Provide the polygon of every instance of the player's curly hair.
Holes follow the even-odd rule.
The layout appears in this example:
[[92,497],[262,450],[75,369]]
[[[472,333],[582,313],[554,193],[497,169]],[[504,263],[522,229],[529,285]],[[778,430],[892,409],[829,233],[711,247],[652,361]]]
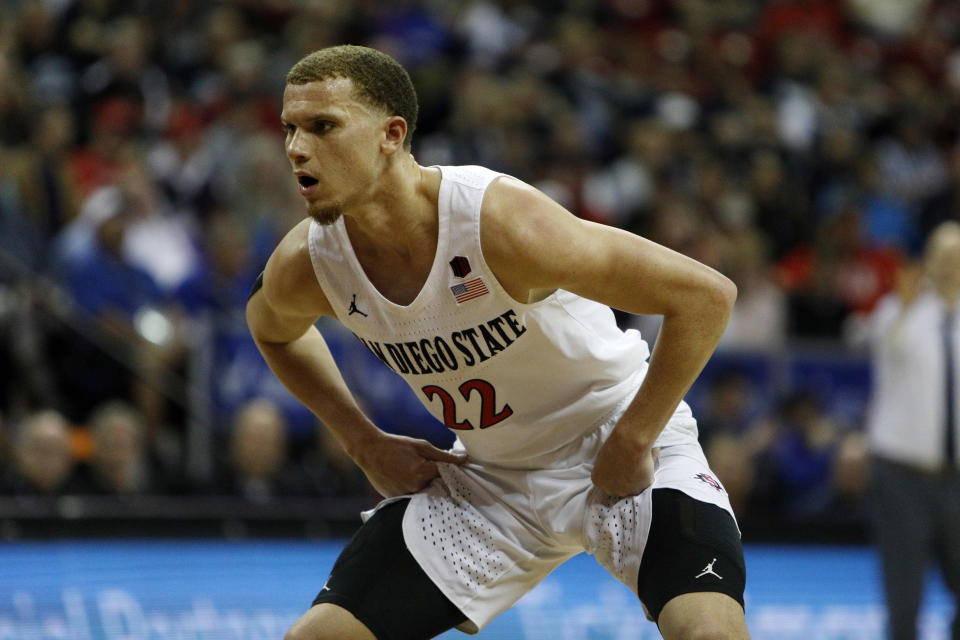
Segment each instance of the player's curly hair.
[[407,130],[403,147],[409,150],[418,115],[418,103],[415,89],[407,71],[393,58],[375,49],[353,45],[340,45],[315,51],[305,56],[292,67],[285,78],[288,84],[300,85],[329,78],[342,77],[352,80],[359,97],[372,106],[385,110],[391,115],[399,115],[407,121]]

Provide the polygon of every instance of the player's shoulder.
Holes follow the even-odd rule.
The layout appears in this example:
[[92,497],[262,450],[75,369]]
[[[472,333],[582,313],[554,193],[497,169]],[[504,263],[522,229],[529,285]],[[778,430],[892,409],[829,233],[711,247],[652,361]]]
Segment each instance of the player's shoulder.
[[484,196],[480,218],[480,241],[485,261],[511,297],[524,302],[545,297],[563,284],[557,267],[568,250],[579,242],[583,232],[578,219],[558,203],[538,189],[514,177],[502,176],[489,186]]
[[511,176],[503,175],[491,183],[484,196],[481,211],[481,225],[482,241],[486,247],[493,242],[504,245],[511,251],[523,249],[527,247],[562,240],[558,235],[569,225],[576,223],[576,217],[547,195],[530,184]]
[[331,315],[332,311],[316,277],[309,251],[309,235],[312,222],[308,217],[292,228],[277,245],[267,264],[264,274],[263,289],[271,305],[278,310],[297,315]]

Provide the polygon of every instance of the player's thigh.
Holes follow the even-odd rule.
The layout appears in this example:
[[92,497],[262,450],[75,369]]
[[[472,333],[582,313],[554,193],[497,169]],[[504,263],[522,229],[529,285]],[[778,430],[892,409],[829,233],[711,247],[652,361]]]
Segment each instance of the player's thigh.
[[290,628],[285,636],[284,640],[376,640],[376,636],[349,611],[337,605],[326,603],[322,603],[313,606]]
[[327,625],[358,634],[341,636],[347,638],[375,638],[379,640],[421,640],[433,637],[465,621],[465,617],[427,576],[408,550],[403,537],[402,522],[409,499],[384,505],[364,524],[347,544],[336,561],[328,579],[314,601],[314,606],[290,631],[292,640],[317,640],[342,637],[328,631]]
[[728,603],[736,607],[734,611],[742,619],[746,572],[739,532],[730,513],[713,504],[697,500],[678,490],[659,487],[653,491],[651,524],[638,575],[637,592],[651,618],[659,624],[668,605],[692,601],[711,604],[708,616],[715,610],[725,612]]
[[742,607],[738,602],[726,594],[710,592],[695,592],[673,597],[663,608],[660,614],[658,625],[664,640],[747,640],[749,636]]

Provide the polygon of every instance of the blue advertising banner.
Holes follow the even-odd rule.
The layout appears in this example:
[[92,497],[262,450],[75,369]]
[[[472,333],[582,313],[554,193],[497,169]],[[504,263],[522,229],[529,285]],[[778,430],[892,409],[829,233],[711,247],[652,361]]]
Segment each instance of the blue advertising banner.
[[[0,544],[0,640],[277,640],[307,606],[322,585],[342,542],[227,542],[85,541]],[[797,548],[748,546],[748,621],[754,640],[881,640],[885,618],[874,554],[863,548]],[[606,574],[589,556],[580,555],[566,564],[477,636],[489,640],[634,640],[660,637],[630,593]],[[939,578],[931,574],[921,624],[923,640],[947,639],[952,607]],[[467,637],[454,630],[442,636],[447,639]]]

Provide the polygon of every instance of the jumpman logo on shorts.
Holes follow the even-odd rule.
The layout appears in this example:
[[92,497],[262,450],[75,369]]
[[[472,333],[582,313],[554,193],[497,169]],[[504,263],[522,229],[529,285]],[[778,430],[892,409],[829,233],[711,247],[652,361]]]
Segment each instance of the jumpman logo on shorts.
[[364,317],[367,317],[368,314],[365,313],[358,308],[356,304],[356,294],[353,294],[353,296],[349,306],[348,311],[349,311],[348,316],[355,313],[359,314]]
[[722,580],[723,578],[713,571],[713,566],[717,559],[713,557],[713,560],[706,565],[701,573],[694,578],[697,579],[709,574],[714,576]]

